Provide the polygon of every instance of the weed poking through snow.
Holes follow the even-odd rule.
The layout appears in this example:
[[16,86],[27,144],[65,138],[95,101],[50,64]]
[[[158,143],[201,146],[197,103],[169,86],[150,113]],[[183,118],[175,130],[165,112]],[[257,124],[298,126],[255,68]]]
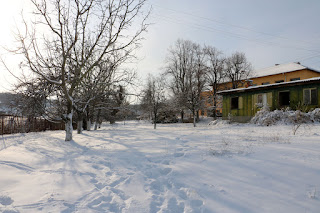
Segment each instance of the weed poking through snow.
[[215,156],[229,156],[242,154],[244,155],[252,153],[253,148],[252,147],[252,143],[247,143],[236,141],[231,141],[230,139],[223,137],[221,141],[217,143],[211,143],[209,150],[209,154]]
[[317,197],[317,189],[315,186],[312,190],[311,188],[311,191],[308,192],[308,197],[311,199],[316,199]]

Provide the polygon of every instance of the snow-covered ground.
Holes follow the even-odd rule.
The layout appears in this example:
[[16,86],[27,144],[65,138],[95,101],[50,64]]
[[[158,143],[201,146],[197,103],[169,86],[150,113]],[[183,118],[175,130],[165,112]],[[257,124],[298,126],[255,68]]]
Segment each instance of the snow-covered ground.
[[210,126],[204,123],[195,128],[190,124],[173,124],[159,125],[156,131],[150,123],[142,122],[127,122],[112,126],[106,125],[97,131],[86,131],[81,135],[74,134],[74,142],[64,142],[64,131],[53,131],[14,135],[5,135],[0,141],[0,212],[65,212],[131,212],[135,213],[152,212],[264,212],[320,212],[320,124],[300,126],[295,136],[291,126],[282,125],[263,127],[250,124],[219,124]]

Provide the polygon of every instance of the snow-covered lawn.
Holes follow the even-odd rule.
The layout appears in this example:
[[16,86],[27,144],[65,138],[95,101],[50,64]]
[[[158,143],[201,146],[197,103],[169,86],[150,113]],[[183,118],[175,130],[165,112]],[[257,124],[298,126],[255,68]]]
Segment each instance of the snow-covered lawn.
[[282,125],[263,127],[246,124],[225,124],[210,126],[203,124],[196,128],[189,124],[173,124],[159,125],[157,130],[153,130],[153,125],[143,122],[127,122],[112,126],[106,125],[97,131],[86,131],[81,135],[74,134],[74,142],[64,142],[64,131],[54,131],[14,135],[5,135],[0,141],[0,212],[112,212],[131,212],[135,213],[152,212],[273,212],[320,212],[320,124],[301,126],[294,136],[291,126]]

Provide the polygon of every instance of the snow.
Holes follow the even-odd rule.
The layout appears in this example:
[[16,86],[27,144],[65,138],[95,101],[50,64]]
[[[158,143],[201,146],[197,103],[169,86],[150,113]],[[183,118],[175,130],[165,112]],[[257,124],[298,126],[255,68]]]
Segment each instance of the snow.
[[[274,66],[258,70],[255,71],[255,74],[257,74],[253,77],[260,77],[279,74],[295,71],[296,71],[304,69],[311,69],[307,67],[297,63],[288,63],[286,64],[281,64]],[[317,72],[320,72],[320,71],[319,71],[312,69],[313,70]]]
[[307,124],[300,127],[294,136],[290,125],[259,126],[251,124],[228,124],[227,122],[201,123],[194,129],[191,124],[159,124],[155,131],[151,123],[131,121],[114,125],[105,125],[98,131],[86,131],[81,135],[74,134],[73,141],[64,142],[65,131],[57,131],[10,135],[4,135],[0,142],[0,212],[140,212],[269,212],[320,212],[320,124]]
[[320,79],[320,77],[315,77],[311,78],[300,80],[285,82],[270,84],[264,85],[250,86],[246,88],[238,88],[234,89],[224,90],[217,92],[217,94],[222,94],[232,92],[242,92],[250,90],[254,90],[255,89],[271,87],[276,86],[284,85],[284,86],[288,85],[292,84],[290,85],[306,82],[319,81]]

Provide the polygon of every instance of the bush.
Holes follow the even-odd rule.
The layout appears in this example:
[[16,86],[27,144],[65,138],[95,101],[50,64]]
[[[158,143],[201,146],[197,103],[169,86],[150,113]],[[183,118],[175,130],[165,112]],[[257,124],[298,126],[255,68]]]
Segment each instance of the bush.
[[256,113],[256,115],[251,119],[251,123],[265,126],[274,125],[279,123],[290,124],[298,124],[307,123],[320,122],[320,109],[318,108],[314,110],[306,113],[299,110],[294,111],[288,109],[271,111],[263,109]]
[[166,110],[159,112],[157,120],[157,123],[177,123],[178,121],[176,114],[177,113],[172,110]]

